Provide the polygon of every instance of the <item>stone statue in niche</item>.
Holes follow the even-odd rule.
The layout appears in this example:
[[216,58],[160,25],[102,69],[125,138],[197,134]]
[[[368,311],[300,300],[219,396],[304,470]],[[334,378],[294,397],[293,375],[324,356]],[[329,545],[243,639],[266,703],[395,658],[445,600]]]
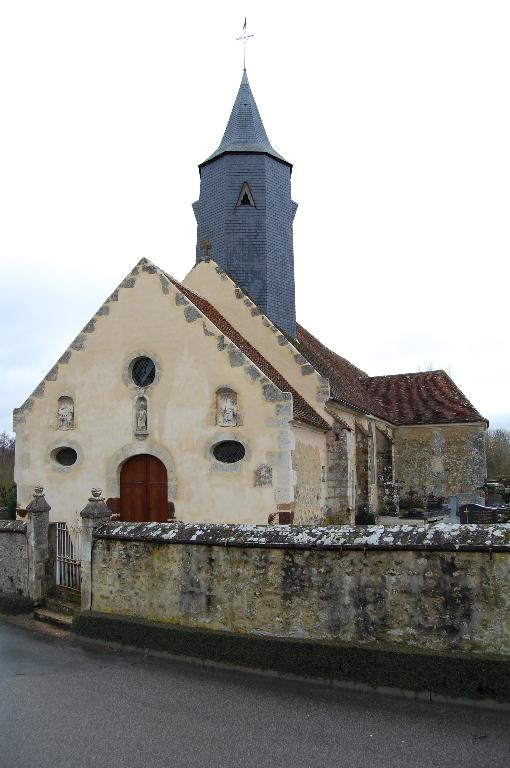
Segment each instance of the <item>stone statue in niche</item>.
[[217,425],[228,427],[237,426],[239,423],[239,416],[237,404],[237,395],[233,390],[227,389],[222,389],[217,392]]
[[68,397],[60,397],[58,401],[57,424],[57,428],[60,430],[69,430],[74,428],[74,404],[72,398]]
[[138,410],[137,417],[137,427],[138,431],[146,431],[147,427],[147,411],[145,407],[141,405]]
[[148,416],[147,401],[145,397],[141,397],[136,400],[135,409],[135,434],[145,436],[148,434]]
[[260,465],[254,472],[254,486],[261,486],[272,485],[273,477],[272,471],[272,467],[268,465]]

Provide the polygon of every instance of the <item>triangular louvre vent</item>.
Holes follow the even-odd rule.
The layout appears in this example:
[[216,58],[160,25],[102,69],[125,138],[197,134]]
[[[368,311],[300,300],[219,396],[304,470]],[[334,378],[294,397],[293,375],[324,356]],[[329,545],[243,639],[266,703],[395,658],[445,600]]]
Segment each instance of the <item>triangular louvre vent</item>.
[[245,182],[242,187],[235,207],[247,206],[256,207],[251,191],[247,182]]

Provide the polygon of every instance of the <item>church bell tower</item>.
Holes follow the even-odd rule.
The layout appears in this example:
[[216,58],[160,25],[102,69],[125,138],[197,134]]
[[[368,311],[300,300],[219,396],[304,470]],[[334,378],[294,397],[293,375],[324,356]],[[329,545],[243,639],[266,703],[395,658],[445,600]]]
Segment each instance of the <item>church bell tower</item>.
[[200,164],[200,198],[192,205],[197,221],[197,262],[209,257],[214,259],[243,289],[281,330],[293,338],[296,334],[293,245],[293,220],[297,207],[291,198],[291,179],[292,165],[272,148],[260,116],[244,69],[240,88],[221,142],[216,151]]

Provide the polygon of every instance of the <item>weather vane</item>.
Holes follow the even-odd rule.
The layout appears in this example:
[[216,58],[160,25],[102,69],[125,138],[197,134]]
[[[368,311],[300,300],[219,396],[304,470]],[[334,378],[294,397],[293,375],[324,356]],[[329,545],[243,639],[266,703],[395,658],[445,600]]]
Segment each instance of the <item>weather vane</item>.
[[243,25],[243,31],[241,36],[236,39],[239,41],[243,41],[243,69],[246,70],[246,45],[248,40],[253,37],[253,34],[247,34],[246,28],[247,24],[246,16]]

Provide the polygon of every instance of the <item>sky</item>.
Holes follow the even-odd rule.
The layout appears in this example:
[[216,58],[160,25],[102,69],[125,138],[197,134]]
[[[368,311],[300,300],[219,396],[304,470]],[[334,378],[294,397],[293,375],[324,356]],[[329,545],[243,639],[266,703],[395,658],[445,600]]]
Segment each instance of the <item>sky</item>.
[[289,1],[168,3],[168,0],[0,2],[0,230],[1,342],[0,430],[11,430],[12,408],[20,406],[101,304],[141,257],[146,257],[181,280],[194,264],[196,226],[191,206],[199,194],[198,166],[219,144],[242,77],[242,44],[238,41],[245,15],[248,21],[247,73],[272,146],[293,164],[292,191],[299,208],[293,225],[298,319],[322,341],[371,375],[444,368],[492,426],[510,428],[509,270],[510,236],[510,101],[507,94],[510,65],[510,5],[507,0],[343,1],[299,5]]

